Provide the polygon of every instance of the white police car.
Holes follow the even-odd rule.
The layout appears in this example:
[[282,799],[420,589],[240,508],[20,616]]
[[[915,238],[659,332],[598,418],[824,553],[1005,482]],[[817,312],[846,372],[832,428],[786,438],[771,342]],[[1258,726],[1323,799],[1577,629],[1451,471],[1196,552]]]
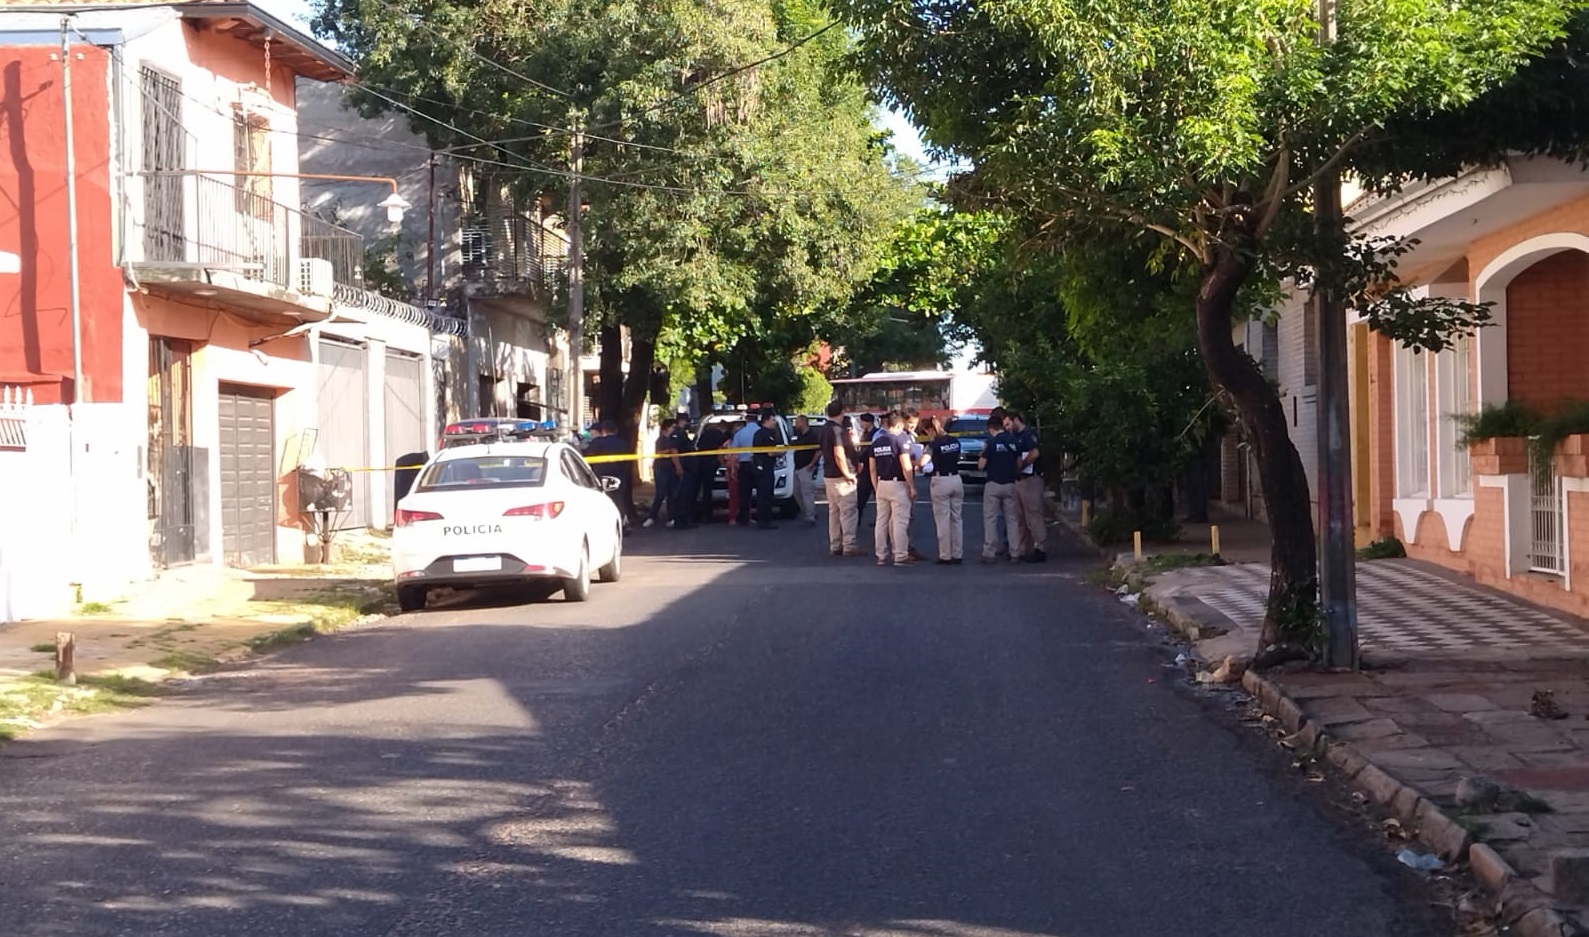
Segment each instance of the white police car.
[[[776,456],[774,462],[774,503],[780,516],[787,519],[797,516],[798,505],[795,499],[795,485],[790,454],[783,453]],[[701,430],[713,424],[729,424],[753,418],[753,410],[749,415],[744,411],[726,411],[711,414],[701,420]],[[729,499],[726,467],[717,466],[712,482],[712,501],[718,505],[726,504]],[[774,433],[778,436],[779,445],[788,446],[793,436],[791,424],[784,416],[779,415],[775,417]],[[724,445],[732,446],[731,440]]]
[[420,471],[411,491],[398,502],[392,540],[392,563],[399,606],[406,612],[423,608],[432,586],[463,588],[537,582],[557,584],[567,601],[585,601],[594,575],[607,582],[617,581],[621,573],[622,519],[607,492],[614,482],[596,476],[574,447],[550,439],[453,445],[439,451]]

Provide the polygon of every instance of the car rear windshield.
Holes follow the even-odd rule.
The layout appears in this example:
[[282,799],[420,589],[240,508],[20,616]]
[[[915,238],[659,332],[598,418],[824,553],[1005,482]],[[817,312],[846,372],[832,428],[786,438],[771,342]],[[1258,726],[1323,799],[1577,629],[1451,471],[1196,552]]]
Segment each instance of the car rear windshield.
[[987,429],[987,421],[985,417],[977,418],[962,417],[950,419],[947,423],[946,430],[949,434],[960,434],[985,433]]
[[445,460],[432,463],[421,475],[416,486],[419,491],[453,489],[484,486],[503,487],[537,487],[543,485],[546,475],[547,459],[537,456],[493,456],[489,455]]

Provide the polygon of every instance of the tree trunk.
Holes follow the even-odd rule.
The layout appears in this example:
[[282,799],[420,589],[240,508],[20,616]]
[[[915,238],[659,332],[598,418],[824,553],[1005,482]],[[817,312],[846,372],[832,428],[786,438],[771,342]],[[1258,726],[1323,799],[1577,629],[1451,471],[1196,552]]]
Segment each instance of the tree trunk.
[[622,424],[624,418],[623,397],[623,359],[622,326],[615,324],[601,327],[599,339],[601,349],[599,369],[599,385],[594,403],[597,418],[604,421],[609,420]]
[[1246,430],[1259,466],[1259,478],[1271,532],[1271,582],[1258,650],[1260,654],[1279,645],[1312,647],[1318,634],[1317,553],[1308,482],[1302,461],[1288,434],[1286,416],[1277,392],[1250,357],[1238,351],[1232,337],[1232,311],[1238,291],[1252,272],[1251,238],[1238,232],[1214,248],[1214,258],[1203,266],[1196,306],[1198,347],[1212,385],[1229,395]]
[[[621,432],[632,452],[639,452],[642,417],[650,386],[652,364],[655,359],[655,337],[642,336],[638,328],[630,328],[629,374],[615,382],[617,401],[610,418],[618,422]],[[638,460],[624,463],[626,477],[621,497],[621,508],[632,521],[636,515],[632,492],[639,481]]]

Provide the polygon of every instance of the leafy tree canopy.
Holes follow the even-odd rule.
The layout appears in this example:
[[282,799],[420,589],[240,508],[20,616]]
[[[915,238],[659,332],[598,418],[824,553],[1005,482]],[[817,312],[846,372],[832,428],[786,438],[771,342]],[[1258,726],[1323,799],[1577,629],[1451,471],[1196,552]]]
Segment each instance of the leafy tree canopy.
[[[628,325],[643,356],[660,346],[664,358],[703,357],[757,331],[769,317],[810,319],[843,304],[852,286],[870,275],[887,231],[915,206],[914,179],[873,128],[867,90],[842,66],[851,39],[808,0],[665,0],[661,5],[619,0],[322,0],[315,27],[360,60],[358,100],[372,111],[405,104],[415,127],[439,147],[455,148],[527,196],[548,193],[559,205],[567,186],[574,127],[584,129],[588,325]],[[644,395],[625,387],[624,410],[635,410]],[[649,359],[629,373],[649,372]]]

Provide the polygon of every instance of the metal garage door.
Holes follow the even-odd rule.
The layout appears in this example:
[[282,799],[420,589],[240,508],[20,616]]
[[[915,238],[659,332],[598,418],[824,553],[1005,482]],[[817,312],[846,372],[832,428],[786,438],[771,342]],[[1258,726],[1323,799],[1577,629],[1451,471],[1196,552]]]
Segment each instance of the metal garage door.
[[274,469],[273,400],[266,392],[222,384],[219,395],[219,450],[223,547],[226,564],[236,567],[249,567],[275,562],[275,514],[277,487]]
[[[366,353],[363,346],[321,340],[319,348],[319,427],[317,449],[327,467],[367,468],[369,447],[367,441],[368,407],[365,365]],[[349,512],[340,520],[340,529],[368,527],[368,473],[355,471],[352,476],[352,503]]]
[[[427,451],[428,445],[422,376],[422,361],[418,356],[389,351],[386,358],[386,375],[384,391],[384,416],[386,465],[394,466],[401,455]],[[388,486],[388,521],[395,510],[394,487]]]

